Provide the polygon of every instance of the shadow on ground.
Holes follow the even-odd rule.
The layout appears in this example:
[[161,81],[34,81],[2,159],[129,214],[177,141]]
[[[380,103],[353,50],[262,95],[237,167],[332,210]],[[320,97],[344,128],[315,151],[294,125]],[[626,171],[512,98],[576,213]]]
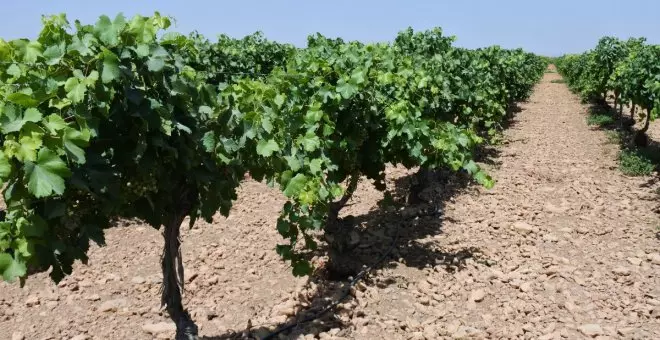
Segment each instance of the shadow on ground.
[[[313,295],[304,300],[305,307],[283,324],[247,329],[214,337],[202,337],[203,340],[243,339],[250,338],[262,339],[273,330],[290,327],[283,335],[287,338],[294,338],[302,334],[315,334],[332,330],[336,336],[350,336],[352,324],[342,317],[342,309],[350,314],[349,306],[340,305],[311,322],[305,322],[326,309],[331,303],[345,298],[342,304],[349,304],[354,297],[350,294],[351,282],[355,276],[368,269],[363,281],[365,285],[383,288],[398,283],[398,278],[379,276],[379,270],[400,266],[414,267],[419,269],[431,267],[450,272],[465,270],[468,259],[488,264],[478,248],[469,247],[456,249],[455,244],[450,248],[428,240],[443,233],[443,223],[450,221],[444,215],[445,206],[458,194],[470,189],[474,183],[468,174],[444,170],[431,171],[422,171],[396,179],[389,195],[378,204],[379,208],[360,216],[344,216],[335,231],[326,231],[325,236],[326,243],[321,243],[315,255],[320,258],[329,253],[329,259],[308,281],[316,287]],[[495,146],[483,146],[475,155],[478,161],[492,165],[498,165],[499,152]],[[341,243],[349,247],[340,251],[331,245],[341,239]],[[515,121],[512,117],[507,120],[507,127],[514,125]],[[521,111],[520,107],[513,106],[512,113]]]
[[613,108],[606,103],[591,103],[587,117],[587,122],[592,128],[604,131],[607,133],[609,143],[618,144],[621,150],[619,153],[619,168],[624,174],[632,176],[639,176],[650,175],[653,171],[660,170],[660,142],[653,140],[646,134],[644,134],[635,128],[635,120],[627,114],[621,115]]
[[[315,294],[304,301],[307,306],[301,310],[286,323],[275,327],[253,328],[213,337],[201,337],[205,340],[243,339],[250,338],[261,339],[272,330],[295,324],[315,316],[333,302],[345,297],[344,304],[354,298],[349,292],[351,280],[360,272],[368,268],[371,275],[367,274],[362,282],[368,286],[386,287],[399,282],[397,278],[372,275],[379,270],[399,266],[419,268],[433,267],[450,272],[465,270],[467,260],[472,259],[477,262],[485,262],[479,249],[469,247],[452,251],[444,249],[435,242],[424,241],[443,232],[443,223],[448,220],[443,214],[446,203],[459,193],[469,189],[473,182],[467,174],[439,170],[412,174],[397,179],[391,193],[391,198],[379,202],[380,208],[359,216],[345,216],[342,220],[341,234],[350,236],[353,247],[343,252],[334,251],[328,244],[321,244],[317,255],[330,254],[330,262],[334,265],[327,265],[309,279],[316,287]],[[286,338],[294,338],[301,334],[316,334],[334,329],[336,336],[351,335],[351,323],[343,320],[338,310],[342,310],[341,306],[308,323],[303,323],[284,332]],[[337,236],[328,232],[330,238]]]

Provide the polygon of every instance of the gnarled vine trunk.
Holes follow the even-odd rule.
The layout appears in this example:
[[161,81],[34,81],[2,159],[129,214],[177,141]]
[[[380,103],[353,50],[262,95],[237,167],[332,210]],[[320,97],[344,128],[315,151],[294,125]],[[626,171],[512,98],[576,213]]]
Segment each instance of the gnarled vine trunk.
[[327,264],[328,276],[331,280],[342,279],[355,274],[356,270],[350,265],[350,259],[346,257],[351,247],[352,224],[350,219],[344,220],[339,220],[338,216],[340,211],[348,202],[356,190],[360,178],[359,173],[351,174],[346,191],[340,200],[332,203],[329,210],[326,225],[326,236],[332,236],[328,239],[330,248],[328,253],[329,259]]
[[646,117],[645,118],[645,122],[643,127],[640,131],[641,133],[645,133],[648,131],[650,124],[650,118],[652,110],[652,108],[649,108],[647,111]]
[[359,174],[352,174],[349,180],[348,186],[344,194],[340,200],[331,204],[328,214],[328,218],[327,220],[328,224],[335,223],[338,217],[340,211],[348,202],[357,188],[359,180]]
[[161,304],[166,307],[171,319],[175,322],[176,328],[176,340],[197,340],[198,328],[190,316],[188,312],[184,309],[182,301],[182,294],[184,282],[184,270],[181,252],[180,228],[184,218],[190,213],[190,203],[187,198],[188,194],[188,190],[183,190],[181,193],[180,205],[164,225],[164,249],[162,259],[163,283]]
[[[617,106],[619,102],[619,94],[616,92],[615,91],[614,98],[614,103],[613,107],[615,112],[616,112]],[[621,114],[619,111],[618,114],[619,118],[621,115]]]
[[644,125],[640,130],[636,132],[634,137],[633,140],[634,145],[638,147],[647,147],[649,143],[649,138],[646,133],[648,131],[650,124],[650,119],[652,108],[649,108],[646,115]]
[[407,204],[418,204],[422,202],[420,195],[425,188],[429,186],[429,184],[432,180],[433,170],[426,168],[420,168],[416,174],[411,178],[411,183],[407,199]]

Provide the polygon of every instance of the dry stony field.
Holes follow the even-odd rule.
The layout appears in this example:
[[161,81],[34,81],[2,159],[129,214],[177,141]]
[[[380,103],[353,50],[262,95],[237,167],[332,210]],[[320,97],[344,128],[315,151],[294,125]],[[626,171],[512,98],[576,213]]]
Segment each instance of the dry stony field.
[[[433,205],[435,214],[420,214],[421,208],[410,206],[401,211],[378,208],[383,195],[364,180],[343,214],[357,226],[350,236],[355,248],[347,256],[354,266],[368,266],[377,262],[367,276],[354,287],[346,287],[349,279],[337,280],[321,272],[312,278],[295,278],[273,249],[281,240],[274,226],[284,200],[280,192],[248,179],[240,188],[239,200],[229,218],[217,217],[212,225],[201,222],[183,232],[186,280],[184,301],[198,325],[203,339],[238,339],[260,337],[277,327],[315,314],[350,288],[348,298],[321,318],[299,325],[279,337],[293,339],[660,339],[660,223],[657,212],[659,202],[657,177],[627,177],[616,168],[618,145],[609,143],[605,132],[586,125],[587,109],[559,80],[557,73],[546,73],[528,102],[524,103],[504,134],[504,142],[484,155],[483,164],[498,182],[490,191],[455,176],[440,176],[421,194],[427,205]],[[24,287],[0,282],[0,339],[96,339],[172,339],[175,327],[160,306],[160,258],[163,240],[160,232],[138,222],[124,221],[106,233],[107,246],[92,248],[88,265],[77,264],[72,275],[56,285],[44,273],[30,277]],[[390,186],[404,192],[409,184],[412,171],[391,167],[387,173]]]

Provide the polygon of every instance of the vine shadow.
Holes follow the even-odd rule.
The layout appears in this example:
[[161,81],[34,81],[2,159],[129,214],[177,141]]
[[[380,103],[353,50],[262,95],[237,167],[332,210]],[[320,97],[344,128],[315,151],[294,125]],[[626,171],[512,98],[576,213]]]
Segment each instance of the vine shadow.
[[[228,332],[222,335],[210,337],[199,337],[203,340],[262,339],[273,331],[288,327],[287,331],[282,333],[285,338],[295,338],[300,335],[313,334],[330,331],[334,336],[349,336],[353,325],[349,316],[353,313],[351,305],[356,303],[352,281],[355,276],[368,269],[362,281],[363,285],[384,288],[401,282],[403,278],[379,275],[382,270],[403,266],[421,269],[430,267],[452,273],[464,270],[470,261],[490,265],[489,261],[478,248],[443,244],[432,239],[442,234],[446,222],[457,222],[444,215],[445,207],[458,195],[473,189],[477,185],[467,173],[448,170],[437,170],[418,173],[411,173],[394,180],[390,195],[379,201],[378,206],[367,213],[359,216],[342,215],[340,234],[347,235],[353,246],[340,254],[333,250],[332,238],[337,236],[327,232],[324,242],[320,242],[318,250],[309,256],[310,261],[331,254],[332,262],[341,264],[331,267],[322,261],[317,272],[309,278],[308,285],[314,285],[316,290],[302,301],[304,306],[284,323]],[[478,161],[488,164],[496,164],[501,151],[492,145],[480,148],[475,155]],[[326,309],[331,303],[339,300],[343,302],[312,321],[307,321]]]
[[[418,183],[420,175],[412,174],[396,179],[392,188],[391,197],[380,200],[378,208],[359,216],[345,215],[342,219],[343,232],[358,238],[355,246],[343,253],[334,255],[333,261],[340,262],[341,266],[339,270],[323,266],[309,278],[308,285],[313,284],[316,288],[312,295],[301,301],[306,305],[285,323],[258,328],[245,329],[211,337],[199,337],[204,340],[261,339],[275,329],[290,326],[312,317],[327,308],[330,303],[345,297],[343,303],[311,322],[301,323],[284,333],[285,338],[294,338],[301,335],[333,331],[335,336],[350,335],[352,323],[348,315],[352,315],[351,303],[355,303],[351,282],[355,275],[369,267],[369,271],[362,280],[363,285],[383,288],[402,282],[400,277],[385,277],[378,274],[380,270],[404,266],[420,269],[431,267],[453,273],[466,269],[468,260],[487,263],[479,249],[472,247],[449,247],[433,241],[434,237],[442,234],[444,222],[455,222],[444,215],[445,206],[457,195],[470,189],[474,182],[466,173],[455,173],[445,170],[438,170],[426,177],[421,192],[417,193],[419,200],[411,200],[411,192]],[[320,243],[316,256],[335,252],[329,242]]]
[[629,113],[624,111],[621,115],[610,103],[602,101],[592,101],[588,109],[587,122],[593,129],[610,132],[608,137],[612,143],[618,144],[621,150],[620,157],[624,157],[627,161],[625,167],[632,167],[633,171],[637,167],[650,167],[655,171],[660,170],[660,141],[654,140],[646,133],[641,133],[635,126],[635,120]]

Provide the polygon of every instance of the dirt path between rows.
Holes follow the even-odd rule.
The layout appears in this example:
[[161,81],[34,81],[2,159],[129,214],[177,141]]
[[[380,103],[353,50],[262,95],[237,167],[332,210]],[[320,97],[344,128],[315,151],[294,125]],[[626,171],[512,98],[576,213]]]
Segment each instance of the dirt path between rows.
[[[351,297],[330,315],[295,329],[284,338],[411,339],[505,339],[509,338],[530,339],[660,339],[660,222],[653,210],[658,207],[657,185],[649,178],[628,178],[616,169],[616,145],[608,144],[604,133],[586,126],[586,108],[561,84],[550,82],[559,75],[547,73],[528,103],[524,103],[505,135],[505,143],[489,153],[485,165],[498,182],[493,190],[486,190],[456,178],[443,177],[421,195],[432,202],[440,216],[405,214],[377,208],[383,195],[366,182],[361,183],[353,201],[343,214],[352,216],[358,231],[352,235],[358,244],[350,258],[367,265],[389,250],[394,238],[398,243],[386,261],[378,264],[367,280],[352,291]],[[184,258],[187,269],[185,302],[207,340],[243,337],[246,333],[261,334],[260,325],[273,327],[312,313],[339,296],[345,283],[294,278],[272,249],[281,239],[273,227],[284,200],[277,191],[250,180],[242,185],[236,206],[228,220],[219,216],[213,224],[200,223],[184,233]],[[107,232],[107,246],[91,249],[89,265],[76,265],[73,274],[56,287],[43,273],[29,279],[24,289],[0,282],[0,339],[169,339],[173,334],[169,321],[159,308],[159,262],[162,240],[158,232],[138,223],[127,222]],[[411,172],[394,168],[388,170],[389,185],[405,190]]]

